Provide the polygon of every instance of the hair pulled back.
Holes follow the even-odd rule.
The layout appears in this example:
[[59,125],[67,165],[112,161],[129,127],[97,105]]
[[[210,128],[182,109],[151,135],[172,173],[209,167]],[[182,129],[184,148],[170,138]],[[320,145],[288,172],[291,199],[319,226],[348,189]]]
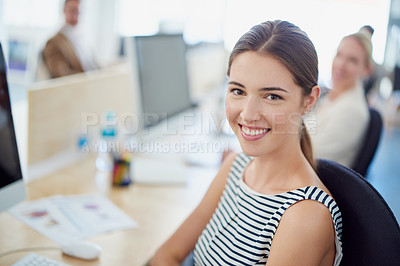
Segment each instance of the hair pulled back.
[[[307,96],[311,93],[312,89],[318,82],[318,59],[315,47],[305,32],[295,25],[286,21],[277,20],[273,21],[267,21],[253,27],[239,39],[230,55],[227,74],[230,75],[231,66],[234,59],[240,54],[250,51],[274,56],[277,59],[289,70],[293,77],[295,83],[301,87],[303,91],[303,96]],[[311,140],[303,121],[301,122],[300,143],[302,151],[308,161],[315,169],[316,165],[312,149]]]

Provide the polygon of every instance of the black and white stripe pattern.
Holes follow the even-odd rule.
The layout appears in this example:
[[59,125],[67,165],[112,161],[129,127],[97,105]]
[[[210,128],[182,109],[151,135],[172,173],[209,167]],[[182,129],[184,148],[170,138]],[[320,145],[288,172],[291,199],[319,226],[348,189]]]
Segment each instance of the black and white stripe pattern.
[[336,231],[337,239],[337,260],[341,259],[341,241],[342,221],[340,212],[338,207],[332,198],[322,190],[316,187],[311,186],[297,189],[289,192],[275,195],[265,195],[255,192],[244,183],[242,177],[245,167],[252,159],[243,153],[238,155],[232,165],[226,185],[217,208],[209,222],[199,238],[195,248],[194,255],[195,265],[257,265],[266,263],[270,249],[272,240],[281,218],[286,209],[295,203],[301,200],[307,199],[319,201],[327,207],[332,215]]

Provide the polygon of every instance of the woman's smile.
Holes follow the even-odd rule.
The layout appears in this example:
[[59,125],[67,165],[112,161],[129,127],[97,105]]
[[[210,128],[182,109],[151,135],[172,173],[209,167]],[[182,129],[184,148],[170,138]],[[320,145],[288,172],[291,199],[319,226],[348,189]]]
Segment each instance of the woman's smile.
[[254,141],[262,138],[266,135],[271,131],[271,128],[264,128],[252,127],[248,127],[244,125],[239,124],[240,129],[242,137],[246,140],[250,141]]
[[246,52],[237,56],[231,66],[230,79],[228,86],[225,104],[226,110],[226,115],[231,126],[237,136],[242,149],[248,156],[263,156],[272,152],[283,146],[292,145],[290,139],[294,139],[298,142],[298,135],[301,118],[300,114],[304,103],[301,87],[295,83],[291,73],[282,62],[268,54],[260,54],[253,52]]

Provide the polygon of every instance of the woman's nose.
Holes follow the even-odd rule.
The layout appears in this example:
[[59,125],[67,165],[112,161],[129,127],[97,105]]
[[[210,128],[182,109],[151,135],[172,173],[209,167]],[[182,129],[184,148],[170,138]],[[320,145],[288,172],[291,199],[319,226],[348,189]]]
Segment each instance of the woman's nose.
[[344,59],[339,57],[340,58],[336,58],[336,60],[334,62],[334,66],[338,69],[343,69],[345,65],[345,63],[346,63]]
[[242,108],[240,115],[241,118],[244,122],[249,123],[259,120],[261,115],[260,116],[259,104],[256,99],[252,99],[250,98],[246,100]]

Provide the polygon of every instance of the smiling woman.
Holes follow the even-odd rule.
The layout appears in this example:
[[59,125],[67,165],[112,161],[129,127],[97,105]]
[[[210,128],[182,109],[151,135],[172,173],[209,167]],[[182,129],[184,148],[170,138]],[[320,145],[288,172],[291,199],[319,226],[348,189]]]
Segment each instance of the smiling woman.
[[240,38],[231,53],[228,69],[229,82],[226,100],[226,113],[228,120],[240,143],[243,153],[231,156],[224,161],[220,170],[200,204],[181,226],[157,252],[152,261],[152,265],[179,265],[194,248],[194,264],[199,265],[339,265],[342,257],[341,239],[341,215],[338,207],[328,191],[315,172],[313,167],[314,161],[309,136],[303,124],[302,116],[314,106],[319,96],[320,88],[316,85],[318,78],[318,62],[315,49],[311,41],[303,31],[291,23],[279,20],[266,22],[255,26]]
[[[294,106],[304,109],[288,113],[287,121],[283,121],[282,110],[276,109],[275,113],[271,114],[276,123],[282,124],[286,128],[276,127],[281,136],[282,130],[297,136],[299,131],[298,128],[287,128],[292,125],[299,125],[299,119],[306,111],[311,109],[319,95],[319,89],[316,85],[318,81],[318,60],[314,45],[302,31],[295,26],[285,28],[274,28],[275,32],[267,28],[269,25],[258,25],[240,39],[237,43],[233,50],[229,60],[228,73],[231,77],[230,84],[237,83],[236,75],[242,75],[238,78],[247,78],[251,82],[260,89],[266,84],[272,84],[276,91],[284,91],[287,95],[277,94],[270,95],[267,97],[279,97],[284,102],[279,107],[290,106]],[[315,163],[311,147],[310,138],[306,129],[303,123],[300,124],[302,130],[300,143],[303,152],[310,164],[314,167]],[[269,55],[273,66],[269,62],[265,62],[259,58],[259,55]],[[243,55],[243,51],[252,51],[256,53],[252,55]],[[231,72],[234,66],[241,67],[239,71],[234,71],[234,77]],[[252,60],[257,63],[260,62],[258,66],[253,66]],[[280,88],[275,84],[282,84],[282,80],[285,84]],[[232,62],[239,56],[237,63]],[[263,27],[272,32],[263,31]],[[227,107],[227,114],[229,119],[229,110]],[[249,67],[253,70],[246,72]],[[290,45],[294,43],[299,43],[299,45]],[[268,113],[268,108],[263,110]],[[248,66],[244,66],[247,60]],[[260,85],[254,84],[259,81]],[[227,97],[227,106],[229,102]],[[267,91],[271,91],[270,87]]]
[[[246,52],[237,56],[230,67],[230,80],[228,88],[228,94],[226,98],[226,114],[232,128],[236,134],[243,150],[247,155],[254,156],[260,156],[268,153],[268,151],[273,151],[283,144],[290,146],[294,144],[299,145],[299,130],[301,123],[301,113],[307,108],[303,94],[301,87],[295,83],[290,72],[276,57],[266,54],[262,54],[255,52]],[[317,86],[313,91],[313,95],[307,95],[307,102],[315,102],[318,91]],[[255,142],[257,140],[261,140],[268,132],[268,138]],[[309,158],[312,164],[313,157]]]

